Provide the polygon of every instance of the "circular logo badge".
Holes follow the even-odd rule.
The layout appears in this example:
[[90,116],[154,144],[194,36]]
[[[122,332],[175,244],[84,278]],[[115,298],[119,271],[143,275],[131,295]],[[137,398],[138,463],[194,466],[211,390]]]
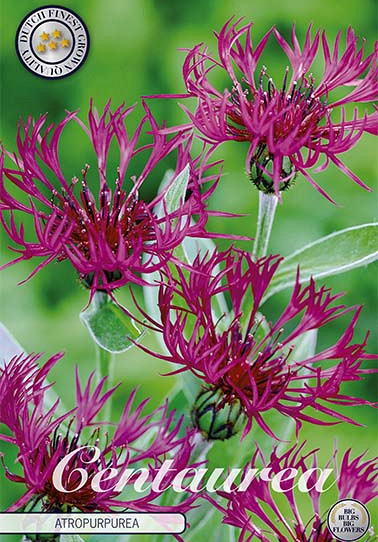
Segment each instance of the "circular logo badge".
[[328,529],[337,540],[344,541],[355,541],[360,539],[365,535],[369,528],[370,522],[370,516],[367,508],[359,501],[351,499],[345,499],[334,504],[329,510],[327,520]]
[[25,67],[34,74],[49,79],[57,79],[73,74],[84,62],[89,52],[89,36],[87,28],[81,18],[74,12],[66,8],[58,6],[45,6],[32,11],[23,19],[18,28],[16,36],[16,48],[18,56]]

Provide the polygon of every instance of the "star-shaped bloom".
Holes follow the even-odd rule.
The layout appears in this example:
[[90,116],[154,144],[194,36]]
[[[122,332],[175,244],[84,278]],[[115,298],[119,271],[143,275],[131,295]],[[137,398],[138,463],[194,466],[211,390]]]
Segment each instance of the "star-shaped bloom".
[[[346,31],[345,46],[341,46],[341,32],[338,33],[332,51],[325,33],[318,30],[312,39],[310,25],[307,31],[304,44],[300,45],[293,25],[290,42],[285,40],[274,26],[268,30],[260,42],[252,46],[252,23],[240,26],[241,19],[235,22],[230,19],[216,35],[219,60],[210,55],[206,46],[199,44],[189,50],[183,66],[183,76],[188,93],[185,97],[195,97],[198,103],[194,113],[184,107],[191,121],[187,128],[195,126],[203,139],[214,148],[229,140],[246,142],[246,169],[252,181],[260,191],[279,194],[299,172],[322,194],[333,201],[314,179],[310,169],[315,173],[325,170],[331,162],[361,187],[370,190],[363,181],[344,164],[339,155],[355,146],[365,132],[377,134],[378,124],[378,113],[372,109],[365,112],[358,106],[375,100],[378,92],[377,77],[377,48],[364,58],[365,41],[360,41],[351,27]],[[266,67],[259,68],[266,44],[273,34],[291,64],[282,74],[282,83],[274,82]],[[228,82],[228,88],[218,89],[213,85],[212,74],[221,69]],[[317,65],[319,56],[325,67],[316,82]],[[354,103],[356,108],[348,119]]]
[[[123,104],[113,112],[109,101],[101,115],[91,105],[88,117],[88,127],[77,116],[77,112],[69,113],[58,126],[50,124],[44,129],[46,115],[34,122],[31,117],[26,124],[20,123],[17,141],[18,154],[8,153],[16,167],[3,168],[4,153],[0,160],[0,219],[6,231],[17,245],[14,250],[21,255],[13,261],[40,257],[44,260],[36,266],[35,273],[51,261],[70,260],[83,282],[91,291],[102,290],[109,292],[130,282],[144,284],[141,274],[152,273],[166,264],[185,237],[210,237],[205,227],[210,211],[206,209],[207,199],[215,188],[215,184],[204,191],[200,189],[200,183],[216,178],[205,173],[210,166],[199,157],[190,159],[191,140],[187,134],[179,133],[170,138],[160,133],[160,129],[146,105],[144,116],[133,133],[127,129],[126,119],[136,106],[125,108]],[[81,181],[76,176],[69,180],[65,178],[59,160],[58,147],[64,127],[72,120],[77,122],[94,150],[95,166],[90,172],[88,164],[78,171]],[[174,154],[175,170],[171,180],[163,191],[146,201],[138,194],[145,182],[149,184],[154,168],[161,166],[161,162]],[[168,210],[164,202],[166,193],[185,168],[188,168],[190,192],[175,210]],[[108,159],[109,149],[114,144],[119,153],[118,169],[112,174]],[[26,228],[15,220],[17,215],[31,216],[35,227]],[[7,184],[12,184],[20,191],[15,198],[13,188],[9,192]],[[26,239],[33,228],[37,238]],[[148,144],[141,143],[141,137],[149,137]]]
[[61,32],[59,30],[55,29],[53,33],[53,37],[56,39],[61,37]]
[[63,40],[62,38],[61,44],[62,48],[66,48],[69,47],[70,43],[69,40],[64,38]]
[[[117,423],[101,422],[96,419],[98,414],[104,407],[116,388],[104,392],[106,377],[94,385],[94,372],[83,387],[76,369],[76,406],[71,410],[58,414],[59,399],[51,405],[48,396],[52,384],[45,381],[55,364],[62,358],[62,354],[53,355],[41,368],[38,364],[40,356],[21,354],[8,361],[0,369],[0,425],[8,429],[5,434],[0,430],[0,442],[5,441],[18,449],[18,460],[21,470],[17,475],[10,472],[6,466],[10,459],[1,457],[6,477],[12,481],[24,486],[23,494],[8,508],[9,512],[34,506],[39,502],[43,512],[62,510],[79,510],[83,512],[108,511],[126,508],[133,510],[176,512],[186,512],[198,496],[188,493],[180,504],[164,506],[156,502],[160,494],[153,489],[136,496],[127,491],[133,480],[128,481],[125,494],[115,488],[114,482],[119,481],[127,468],[148,467],[152,475],[156,475],[163,461],[168,458],[173,460],[169,473],[162,483],[162,489],[168,489],[175,475],[184,468],[194,467],[190,460],[194,444],[194,432],[183,428],[183,417],[176,417],[175,411],[169,410],[168,402],[149,413],[144,413],[148,398],[135,405],[136,389],[126,399],[123,411]],[[77,454],[73,460],[72,468],[81,468],[86,471],[88,483],[73,492],[65,493],[55,487],[53,481],[54,469],[63,457],[82,446],[87,447],[85,455]],[[94,492],[90,482],[98,472],[108,467],[118,470],[117,479],[104,484],[102,492]],[[62,480],[64,487],[77,486],[78,480],[65,470]],[[89,461],[93,451],[89,446],[96,446],[100,450],[99,441],[104,442],[98,461],[94,463]]]
[[44,44],[40,43],[37,46],[37,51],[41,53],[44,52],[45,52],[46,48],[46,46]]
[[[366,339],[361,343],[352,341],[362,307],[348,307],[337,302],[342,294],[333,294],[323,286],[318,289],[312,278],[308,285],[301,283],[299,271],[288,303],[279,317],[268,323],[261,315],[261,303],[282,259],[272,256],[254,261],[246,251],[234,250],[196,257],[191,271],[176,266],[172,275],[168,270],[166,280],[159,288],[160,322],[155,321],[143,311],[144,316],[162,335],[166,348],[166,354],[152,354],[176,365],[173,373],[190,371],[202,381],[203,387],[192,410],[192,421],[208,439],[227,438],[234,433],[233,426],[226,430],[231,416],[237,412],[247,421],[244,436],[256,422],[271,437],[276,437],[269,426],[269,410],[295,420],[298,432],[303,421],[319,424],[336,423],[342,421],[358,424],[334,407],[370,404],[366,399],[348,395],[343,392],[343,383],[362,379],[364,375],[375,370],[362,368],[362,361],[376,357],[365,353]],[[346,314],[350,314],[350,321],[341,337],[327,348],[299,359],[296,348],[307,331],[318,330]],[[219,295],[224,295],[226,304],[230,299],[230,309],[219,311]],[[329,416],[330,420],[319,419],[319,412]],[[141,349],[150,352],[144,345],[138,345]],[[211,424],[209,431],[206,424],[210,420]],[[227,420],[223,421],[225,411]]]
[[51,50],[55,50],[57,49],[57,45],[58,45],[56,42],[52,41],[48,44]]
[[49,34],[45,32],[43,32],[40,36],[40,37],[42,40],[43,41],[47,41],[49,38]]

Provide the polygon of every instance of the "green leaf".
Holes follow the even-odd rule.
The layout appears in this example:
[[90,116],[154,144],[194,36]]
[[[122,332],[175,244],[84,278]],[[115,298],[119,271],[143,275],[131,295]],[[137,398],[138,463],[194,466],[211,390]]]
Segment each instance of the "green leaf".
[[297,268],[300,265],[300,279],[302,283],[307,281],[310,277],[319,278],[339,274],[352,269],[364,266],[378,259],[377,243],[378,237],[378,222],[351,227],[331,234],[307,245],[285,258],[278,269],[263,300],[265,301],[274,294],[295,284]]
[[317,336],[317,329],[313,329],[303,333],[297,341],[291,357],[296,362],[300,362],[306,359],[315,355],[316,350]]
[[[158,305],[158,294],[159,288],[157,284],[160,282],[160,276],[158,271],[155,271],[152,273],[142,275],[142,278],[151,285],[143,285],[143,293],[145,305],[145,309],[147,313],[151,318],[157,322],[161,323],[160,313]],[[156,333],[159,343],[163,347],[164,351],[166,351],[164,343],[161,333]],[[156,283],[156,286],[153,285]]]
[[[161,182],[158,189],[158,194],[160,195],[167,187],[172,180],[175,172],[171,169],[168,169],[165,173]],[[161,201],[154,207],[154,212],[158,218],[163,217],[163,205]]]
[[132,347],[133,343],[130,338],[135,341],[139,341],[145,333],[137,328],[133,319],[126,314],[117,304],[112,301],[106,293],[97,291],[94,296],[90,305],[86,310],[80,313],[80,317],[88,329],[90,334],[95,342],[103,349],[112,353],[120,353],[125,351]]
[[179,382],[173,388],[168,395],[168,399],[170,410],[176,410],[179,415],[181,415],[185,412],[187,412],[190,407],[187,397],[183,390]]
[[[179,173],[167,190],[167,187],[174,177],[174,170],[167,170],[159,187],[158,193],[162,193],[166,189],[164,198],[167,212],[171,213],[178,209],[185,196],[189,179],[190,168],[188,163],[183,170]],[[155,321],[160,322],[160,314],[158,306],[158,287],[154,286],[144,286],[143,290],[146,308],[147,312]],[[159,282],[160,278],[159,271],[152,273],[141,276],[147,283],[152,284]],[[175,251],[175,256],[179,259],[184,259],[185,257],[182,246],[178,246]],[[160,218],[163,213],[163,206],[161,201],[154,209],[154,213]],[[157,334],[159,342],[165,352],[165,346],[162,340],[161,334]]]
[[180,375],[182,383],[182,388],[185,395],[189,404],[190,409],[194,404],[200,391],[202,381],[192,373],[190,371],[186,371]]
[[[187,237],[180,246],[175,249],[174,253],[175,257],[190,264],[192,264],[196,256],[199,254],[203,255],[207,253],[211,254],[216,247],[212,240],[203,238],[195,238]],[[169,213],[174,212],[179,206],[185,195],[189,178],[190,169],[188,164],[178,175],[166,192],[165,196],[166,208]],[[143,288],[146,310],[151,317],[158,322],[160,322],[160,314],[158,306],[158,288],[154,286],[144,286]],[[228,315],[228,308],[223,294],[218,294],[216,298],[216,306],[214,309],[214,316],[217,321],[224,314]],[[158,191],[160,194],[172,180],[174,174],[174,170],[168,170],[165,174]],[[159,272],[143,275],[143,279],[147,282],[151,284],[160,280]],[[160,333],[156,335],[163,351],[166,351],[164,342]],[[161,216],[162,212],[161,202],[154,210],[157,216]],[[223,318],[220,324],[225,323],[227,318]],[[189,388],[185,387],[187,390],[192,387],[189,384]]]
[[[0,368],[12,358],[17,355],[26,352],[17,340],[4,325],[0,321]],[[55,413],[59,415],[65,414],[66,410],[61,400],[53,388],[49,387],[44,394],[44,405],[46,409],[50,409],[56,402],[58,398],[60,400]],[[64,426],[66,422],[62,422]]]
[[[291,361],[299,362],[313,356],[316,351],[318,329],[314,329],[303,333],[297,341],[291,356]],[[293,419],[287,419],[284,432],[282,435],[282,442],[278,443],[277,450],[278,453],[284,452],[287,446],[286,441],[290,441],[295,429],[295,423]]]
[[61,534],[60,537],[60,542],[84,542],[83,538],[80,536],[76,534]]
[[[59,539],[60,542],[85,542],[83,538],[80,536],[76,534],[60,534]],[[22,542],[32,542],[33,539],[28,538],[25,534],[22,539]],[[41,535],[41,538],[43,538],[43,535]]]
[[[222,538],[210,537],[208,530],[210,525],[214,523],[219,526],[220,520],[220,513],[214,505],[208,501],[202,500],[200,506],[189,511],[186,515],[190,527],[186,533],[185,542],[197,542],[198,540],[202,540],[201,534],[206,533],[208,541],[218,540],[222,540]],[[218,518],[216,522],[213,522],[214,518]]]
[[10,359],[24,351],[22,347],[5,326],[0,322],[0,367],[1,367],[10,360]]
[[[167,190],[164,197],[168,214],[171,213],[178,209],[185,198],[188,182],[189,181],[190,167],[188,163],[183,170],[179,173]],[[170,172],[166,172],[162,185],[166,180],[167,176]],[[170,180],[167,182],[171,182]]]
[[[196,238],[186,237],[182,243],[182,247],[186,261],[191,265],[195,259],[199,254],[202,258],[206,254],[211,255],[217,247],[212,240],[208,238]],[[219,320],[218,329],[226,329],[230,322],[230,315],[224,294],[222,292],[213,297],[214,302],[212,307],[214,319],[215,321]],[[217,265],[214,269],[214,275],[218,274],[221,268]]]
[[[190,172],[190,167],[188,163],[183,170],[174,178],[175,171],[170,169],[166,171],[158,189],[159,194],[165,192],[163,200],[164,199],[167,213],[171,213],[178,209],[185,198]],[[154,209],[154,213],[159,217],[163,217],[164,211],[163,203],[161,200]]]
[[209,238],[202,238],[186,237],[183,242],[183,246],[186,256],[188,263],[192,263],[199,254],[202,258],[207,252],[210,256],[216,248],[216,246],[213,241]]

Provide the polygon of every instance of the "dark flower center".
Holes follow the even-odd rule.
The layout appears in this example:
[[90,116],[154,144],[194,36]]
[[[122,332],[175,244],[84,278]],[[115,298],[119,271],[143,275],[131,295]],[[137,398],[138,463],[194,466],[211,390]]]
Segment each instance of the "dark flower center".
[[[282,346],[279,339],[283,330],[280,331],[275,338],[272,338],[262,344],[258,345],[258,342],[254,336],[259,324],[257,323],[254,330],[251,330],[244,338],[237,324],[232,332],[232,356],[228,363],[233,363],[236,359],[241,361],[233,365],[223,379],[223,384],[224,388],[232,396],[238,388],[242,390],[245,395],[251,398],[255,396],[257,390],[259,398],[265,393],[268,380],[270,388],[270,394],[274,395],[285,388],[287,384],[289,374],[289,370],[287,366],[287,361],[291,353],[292,349],[285,355],[281,350]],[[257,352],[255,347],[259,347]]]
[[287,353],[282,352],[282,345],[279,341],[283,329],[275,337],[257,338],[260,323],[256,322],[245,336],[241,333],[239,324],[235,322],[230,330],[220,336],[214,337],[217,343],[223,345],[224,350],[217,353],[221,356],[227,354],[227,359],[218,370],[228,369],[220,380],[203,388],[197,398],[192,411],[192,422],[208,439],[227,439],[240,431],[246,420],[247,409],[244,403],[246,398],[254,402],[258,401],[266,392],[269,386],[268,401],[286,390],[291,372],[287,362],[293,348],[289,348]]
[[[59,210],[53,231],[58,229],[63,219],[62,210],[68,217],[68,221],[73,228],[69,238],[69,243],[77,249],[85,260],[91,263],[91,247],[99,248],[99,243],[108,249],[117,257],[120,242],[123,246],[123,261],[132,254],[137,246],[140,251],[144,243],[155,239],[154,229],[151,223],[151,217],[144,202],[138,199],[138,194],[134,193],[131,197],[122,188],[118,177],[113,195],[107,183],[103,181],[97,205],[86,179],[89,166],[87,165],[82,171],[83,176],[82,187],[77,198],[74,194],[74,189],[79,179],[73,178],[69,192],[63,188],[61,195],[54,189],[51,203]],[[118,269],[103,269],[104,274],[107,281],[112,282],[122,278],[122,272]],[[87,287],[91,287],[94,277],[93,273],[79,276]],[[57,259],[61,261],[67,258],[66,252],[62,250]],[[101,285],[101,276],[97,285]]]
[[[229,120],[228,126],[231,133],[239,139],[250,141],[259,136],[262,142],[268,140],[266,135],[252,133],[245,125],[242,114],[241,99],[247,107],[247,110],[258,119],[264,118],[266,125],[273,125],[273,140],[284,139],[292,135],[295,130],[296,139],[300,139],[304,134],[313,130],[324,117],[326,113],[326,107],[314,94],[314,81],[311,75],[307,79],[304,75],[299,81],[294,81],[287,90],[288,69],[286,70],[281,90],[276,88],[272,79],[268,76],[265,67],[260,72],[259,84],[257,88],[244,81],[246,87],[242,92],[240,88],[234,87],[231,94],[231,105],[226,113]],[[267,78],[266,90],[263,83]]]
[[[281,89],[277,89],[264,67],[260,74],[259,83],[257,88],[243,80],[244,88],[235,86],[231,93],[231,100],[226,111],[227,123],[227,130],[233,139],[240,141],[258,142],[250,163],[250,179],[256,187],[266,193],[274,193],[275,189],[272,182],[273,168],[273,161],[277,147],[290,141],[285,152],[279,151],[283,159],[280,171],[280,191],[286,190],[293,184],[296,172],[288,156],[295,153],[309,141],[318,140],[321,136],[321,132],[317,127],[326,114],[326,106],[314,94],[314,82],[312,76],[307,77],[303,76],[300,81],[294,81],[287,89],[288,69],[286,71]],[[247,114],[251,120],[248,124],[244,118]],[[263,84],[267,78],[267,85]]]
[[[57,512],[71,512],[73,508],[89,512],[96,510],[98,508],[96,504],[96,495],[89,482],[94,475],[102,468],[100,460],[94,463],[83,463],[83,455],[77,454],[74,457],[70,465],[69,471],[66,472],[67,480],[63,473],[64,484],[67,489],[73,489],[77,487],[81,480],[79,472],[73,472],[74,469],[83,468],[87,471],[88,481],[83,487],[71,493],[62,493],[57,490],[50,477],[44,484],[43,493],[39,494],[34,501],[32,508],[40,501],[44,512],[54,513]],[[40,449],[35,452],[35,457],[29,455],[27,459],[29,462],[38,464],[42,474],[45,469],[50,469],[52,456],[57,463],[76,448],[80,444],[81,434],[80,432],[74,435],[70,434],[70,428],[72,421],[66,430],[65,434],[58,434],[60,426],[55,429],[52,439],[46,445],[42,461],[39,460]],[[99,429],[95,429],[85,446],[98,445]],[[87,451],[85,461],[91,460],[91,451]],[[59,458],[56,458],[56,452],[60,450]]]

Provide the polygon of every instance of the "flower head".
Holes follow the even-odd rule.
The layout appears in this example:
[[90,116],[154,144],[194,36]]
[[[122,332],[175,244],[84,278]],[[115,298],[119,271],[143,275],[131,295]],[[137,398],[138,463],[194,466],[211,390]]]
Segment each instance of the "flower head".
[[[130,394],[118,423],[96,421],[96,417],[103,408],[116,388],[103,392],[105,377],[96,386],[92,386],[93,372],[83,389],[76,371],[76,407],[69,411],[62,411],[58,400],[51,401],[51,385],[45,382],[51,369],[63,354],[52,356],[40,369],[37,362],[41,355],[27,355],[21,354],[13,358],[0,369],[0,424],[4,424],[8,429],[7,433],[0,433],[0,440],[4,440],[18,447],[17,458],[21,472],[16,474],[10,472],[3,461],[6,475],[9,479],[26,486],[26,492],[9,507],[9,511],[40,505],[43,511],[69,511],[77,509],[84,512],[97,511],[108,511],[125,507],[138,511],[187,511],[196,497],[190,494],[178,505],[162,506],[154,502],[161,494],[151,486],[133,498],[132,492],[122,493],[121,487],[116,485],[124,478],[124,486],[129,487],[136,481],[137,474],[122,478],[131,469],[147,468],[147,483],[154,477],[165,459],[172,458],[170,469],[161,484],[162,489],[168,489],[176,473],[190,466],[190,458],[194,444],[193,431],[181,431],[183,419],[175,417],[175,411],[169,412],[167,403],[150,414],[142,413],[148,399],[133,407],[137,389]],[[63,470],[61,484],[69,492],[61,491],[53,479],[54,470],[62,459],[77,449],[68,466]],[[99,484],[102,491],[95,491],[92,482],[104,468],[113,476],[103,478]],[[81,484],[80,468],[86,472],[86,482]]]
[[[263,542],[332,542],[336,541],[327,527],[326,514],[328,510],[323,507],[321,493],[317,485],[318,450],[303,454],[304,443],[293,447],[279,456],[276,449],[271,454],[270,461],[266,462],[260,450],[254,455],[251,464],[246,465],[245,470],[256,467],[259,457],[270,470],[270,477],[287,468],[289,473],[297,472],[299,476],[313,470],[306,484],[310,491],[295,494],[293,479],[281,480],[281,486],[286,502],[274,498],[274,492],[267,489],[267,482],[255,477],[245,492],[218,492],[226,501],[226,506],[216,505],[224,514],[223,522],[241,529],[239,542],[248,542],[252,540],[259,540]],[[365,454],[352,458],[350,448],[342,458],[340,468],[337,463],[337,451],[334,455],[333,459],[336,482],[328,480],[325,485],[329,488],[336,483],[338,500],[355,499],[365,504],[377,496],[377,487],[378,467],[376,459],[364,460]],[[313,512],[304,517],[303,511],[307,493]],[[326,466],[330,466],[332,459]],[[214,504],[214,499],[209,498]]]
[[[307,31],[304,46],[300,45],[293,25],[290,45],[273,26],[254,48],[251,36],[252,23],[239,27],[240,20],[234,22],[230,19],[216,35],[219,60],[214,59],[208,52],[207,48],[200,44],[189,50],[183,66],[183,75],[188,95],[198,98],[196,111],[192,113],[185,108],[193,124],[200,132],[205,140],[215,147],[227,140],[246,141],[249,145],[246,160],[246,168],[254,184],[264,192],[277,194],[289,186],[296,173],[300,172],[320,193],[331,199],[325,191],[318,185],[309,172],[310,167],[318,166],[317,171],[324,170],[331,161],[363,188],[369,189],[337,156],[351,148],[358,142],[364,132],[377,133],[377,112],[360,116],[356,106],[351,120],[347,119],[345,106],[376,100],[378,91],[377,78],[377,50],[363,59],[364,45],[358,46],[358,40],[352,28],[348,27],[344,50],[340,47],[341,32],[337,34],[332,53],[325,32],[318,31],[311,39],[311,24]],[[269,75],[267,67],[258,68],[266,44],[272,33],[291,63],[282,74],[282,84],[275,83]],[[231,84],[223,93],[213,86],[209,77],[212,71],[219,68],[226,71]],[[321,43],[324,66],[323,76],[317,82],[311,72],[311,68],[320,50]],[[343,98],[332,98],[332,91],[346,87],[351,87]],[[319,160],[325,161],[319,167]]]
[[[366,339],[362,344],[352,342],[354,331],[362,307],[347,307],[336,303],[341,294],[333,295],[324,287],[317,289],[313,280],[306,286],[301,286],[299,272],[288,304],[276,321],[267,323],[259,311],[262,300],[279,265],[280,258],[272,256],[254,261],[247,252],[231,249],[222,253],[214,252],[211,256],[197,257],[190,272],[176,267],[175,276],[169,275],[166,283],[160,286],[159,295],[160,322],[151,322],[161,332],[168,353],[159,357],[181,366],[176,372],[190,371],[203,381],[204,386],[194,407],[194,423],[210,438],[226,438],[234,432],[228,430],[227,424],[239,409],[248,419],[244,434],[250,430],[254,420],[270,436],[275,437],[264,417],[272,409],[296,421],[298,430],[303,420],[319,424],[335,423],[339,420],[355,423],[331,406],[371,404],[366,400],[345,395],[340,388],[344,382],[358,380],[370,370],[361,368],[362,361],[368,356],[365,352]],[[345,331],[336,343],[319,352],[301,357],[297,348],[308,332],[317,330],[347,313],[354,315]],[[214,422],[218,412],[224,421],[214,434]],[[317,417],[319,412],[332,417],[331,423]],[[231,302],[231,311],[223,304],[228,298]]]
[[[34,123],[30,117],[26,124],[19,123],[17,140],[18,154],[7,153],[15,164],[15,169],[4,167],[4,153],[1,158],[0,203],[0,219],[7,234],[18,247],[13,249],[20,256],[3,267],[19,261],[39,257],[44,259],[35,269],[31,276],[51,261],[69,260],[85,283],[93,292],[98,289],[110,291],[129,282],[142,284],[141,273],[150,273],[161,267],[171,256],[173,251],[186,236],[203,236],[208,215],[205,203],[212,190],[201,194],[198,187],[199,179],[208,167],[190,158],[190,139],[181,132],[169,139],[159,133],[159,129],[147,106],[143,118],[131,136],[124,122],[135,106],[125,109],[123,104],[112,113],[109,102],[101,115],[91,105],[88,117],[88,128],[77,116],[77,112],[70,113],[56,126],[51,124],[44,128],[47,118],[45,114]],[[97,158],[97,179],[92,180],[88,165],[69,182],[63,174],[58,155],[58,148],[64,128],[72,120],[76,121],[90,140]],[[150,177],[155,166],[176,148],[178,154],[175,171],[165,190],[150,202],[144,201],[139,195],[140,188]],[[165,194],[188,163],[190,170],[190,194],[176,209],[168,211],[165,202]],[[119,150],[119,165],[114,183],[107,168],[108,152],[113,143]],[[133,159],[142,152],[148,153],[142,170],[137,177],[132,169]],[[150,126],[153,141],[146,145],[139,145],[139,139],[145,126]],[[26,229],[22,223],[18,225],[16,215],[31,216],[32,222]],[[161,212],[157,217],[153,209],[160,202]],[[36,240],[28,240],[29,234],[34,229]],[[133,183],[127,188],[126,172]],[[8,189],[6,179],[13,185],[12,191]],[[19,200],[15,195],[14,186],[19,190]]]

